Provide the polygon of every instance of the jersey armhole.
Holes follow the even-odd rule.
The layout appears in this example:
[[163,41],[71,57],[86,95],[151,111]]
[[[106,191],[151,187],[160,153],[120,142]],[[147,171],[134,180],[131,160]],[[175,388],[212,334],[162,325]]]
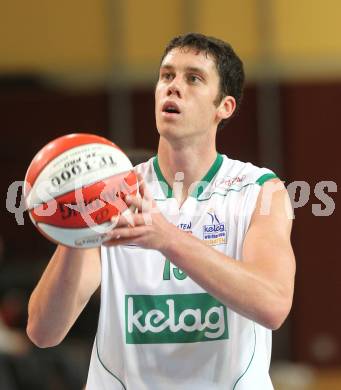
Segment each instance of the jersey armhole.
[[259,186],[263,186],[264,183],[270,180],[279,177],[274,173],[268,173],[264,174],[257,179],[256,182]]

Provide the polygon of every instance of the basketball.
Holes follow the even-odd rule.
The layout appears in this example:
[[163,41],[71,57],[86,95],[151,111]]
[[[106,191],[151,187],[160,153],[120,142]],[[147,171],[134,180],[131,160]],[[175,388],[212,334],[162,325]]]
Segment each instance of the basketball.
[[128,208],[122,198],[128,194],[137,194],[137,178],[132,169],[132,165],[129,159],[119,147],[105,138],[96,135],[79,133],[66,135],[53,140],[41,149],[33,159],[26,173],[23,192],[26,206],[31,220],[38,230],[47,238],[55,243],[77,248],[90,248],[99,246],[106,240],[106,233],[114,227],[113,217],[118,216]]

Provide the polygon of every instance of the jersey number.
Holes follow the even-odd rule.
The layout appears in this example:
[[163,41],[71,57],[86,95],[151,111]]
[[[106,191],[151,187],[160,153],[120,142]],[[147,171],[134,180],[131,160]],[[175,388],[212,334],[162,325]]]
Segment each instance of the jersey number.
[[173,264],[172,266],[171,263],[169,259],[165,259],[165,263],[163,273],[163,280],[170,280],[171,278],[171,267],[174,276],[176,279],[181,280],[185,279],[187,276],[187,274],[177,267],[176,268]]

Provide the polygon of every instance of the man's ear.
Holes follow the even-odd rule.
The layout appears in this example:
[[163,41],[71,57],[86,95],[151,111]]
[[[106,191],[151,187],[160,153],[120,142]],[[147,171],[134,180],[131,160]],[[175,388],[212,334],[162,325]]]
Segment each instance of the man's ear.
[[218,107],[217,114],[217,115],[219,122],[232,116],[236,108],[236,102],[234,97],[232,96],[225,96],[220,103]]

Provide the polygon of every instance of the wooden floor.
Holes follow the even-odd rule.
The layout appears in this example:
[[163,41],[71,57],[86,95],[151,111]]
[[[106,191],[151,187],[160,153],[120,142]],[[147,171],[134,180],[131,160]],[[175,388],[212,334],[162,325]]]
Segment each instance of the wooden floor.
[[341,390],[341,366],[340,369],[316,370],[306,367],[291,365],[293,366],[276,367],[271,374],[272,379],[275,390]]
[[340,390],[341,388],[341,368],[338,370],[330,370],[322,372],[317,373],[315,382],[309,390]]

